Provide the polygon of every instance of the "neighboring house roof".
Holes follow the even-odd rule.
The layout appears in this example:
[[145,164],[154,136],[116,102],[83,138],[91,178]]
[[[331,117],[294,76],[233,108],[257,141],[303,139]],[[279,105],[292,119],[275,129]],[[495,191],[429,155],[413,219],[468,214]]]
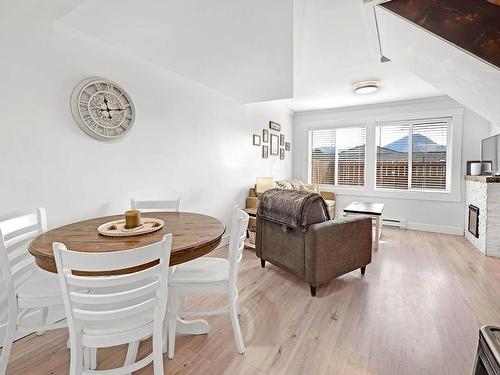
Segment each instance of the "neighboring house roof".
[[[446,145],[439,145],[427,137],[420,134],[413,134],[413,161],[446,162]],[[405,136],[383,147],[377,146],[377,154],[379,158],[385,161],[407,161],[408,157],[408,136]],[[364,159],[365,146],[361,145],[339,152],[339,159],[353,159],[355,158]],[[323,146],[314,150],[314,156],[331,154],[335,154],[335,147],[331,146]]]

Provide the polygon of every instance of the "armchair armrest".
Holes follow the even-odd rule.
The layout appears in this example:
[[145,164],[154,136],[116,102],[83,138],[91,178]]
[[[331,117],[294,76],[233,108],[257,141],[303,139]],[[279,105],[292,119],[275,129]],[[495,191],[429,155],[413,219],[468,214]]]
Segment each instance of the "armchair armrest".
[[371,218],[361,217],[348,217],[315,224],[309,226],[305,236],[305,256],[306,282],[311,285],[316,286],[344,274],[365,266],[371,262],[372,250],[372,223]]

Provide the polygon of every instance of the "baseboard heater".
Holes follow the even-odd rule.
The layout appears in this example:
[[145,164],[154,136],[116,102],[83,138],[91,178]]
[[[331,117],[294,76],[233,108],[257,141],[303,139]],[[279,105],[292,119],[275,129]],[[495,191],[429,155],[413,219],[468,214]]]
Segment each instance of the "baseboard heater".
[[407,229],[407,222],[406,220],[394,219],[387,218],[383,218],[382,220],[382,224],[385,226],[397,227],[398,228],[403,229]]

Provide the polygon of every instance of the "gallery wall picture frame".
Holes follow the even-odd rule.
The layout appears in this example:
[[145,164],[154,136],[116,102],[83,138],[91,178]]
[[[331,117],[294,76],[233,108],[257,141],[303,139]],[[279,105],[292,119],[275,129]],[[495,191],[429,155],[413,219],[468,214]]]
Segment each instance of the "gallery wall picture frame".
[[258,135],[254,134],[253,137],[253,145],[258,146],[262,145],[261,144],[261,139],[260,135]]
[[284,134],[280,134],[280,146],[284,146],[285,144],[285,136]]
[[291,146],[290,142],[285,142],[285,149],[286,151],[290,151],[291,147]]
[[270,134],[270,154],[273,155],[279,155],[279,136],[275,134]]
[[269,139],[269,130],[267,129],[263,129],[262,140],[263,143],[268,143]]
[[286,149],[282,148],[280,150],[280,160],[284,160],[285,158],[285,150]]
[[269,150],[267,145],[263,145],[262,148],[262,158],[266,159],[267,157],[268,159],[269,154]]
[[281,131],[281,125],[275,122],[271,121],[269,121],[269,128],[273,130],[278,131],[278,132]]

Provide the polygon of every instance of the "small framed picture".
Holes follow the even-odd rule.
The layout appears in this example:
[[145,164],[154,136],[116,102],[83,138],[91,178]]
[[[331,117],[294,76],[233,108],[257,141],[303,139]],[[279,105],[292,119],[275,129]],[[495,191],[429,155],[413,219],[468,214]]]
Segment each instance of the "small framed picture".
[[280,134],[280,146],[284,146],[285,144],[285,136],[284,134]]
[[267,145],[263,145],[262,148],[262,158],[268,158],[269,154],[269,150]]
[[290,151],[291,147],[290,142],[285,142],[285,149],[286,151]]
[[270,154],[273,155],[279,155],[279,136],[275,134],[271,134],[270,137]]
[[254,134],[253,137],[253,145],[258,146],[262,145],[261,144],[261,139],[260,135],[258,135]]
[[281,131],[281,125],[275,122],[271,121],[269,121],[269,128],[273,130],[278,131],[278,132]]
[[284,160],[285,158],[285,150],[286,149],[282,148],[280,150],[280,160]]
[[268,143],[269,139],[269,130],[267,129],[263,129],[262,140],[263,143]]

